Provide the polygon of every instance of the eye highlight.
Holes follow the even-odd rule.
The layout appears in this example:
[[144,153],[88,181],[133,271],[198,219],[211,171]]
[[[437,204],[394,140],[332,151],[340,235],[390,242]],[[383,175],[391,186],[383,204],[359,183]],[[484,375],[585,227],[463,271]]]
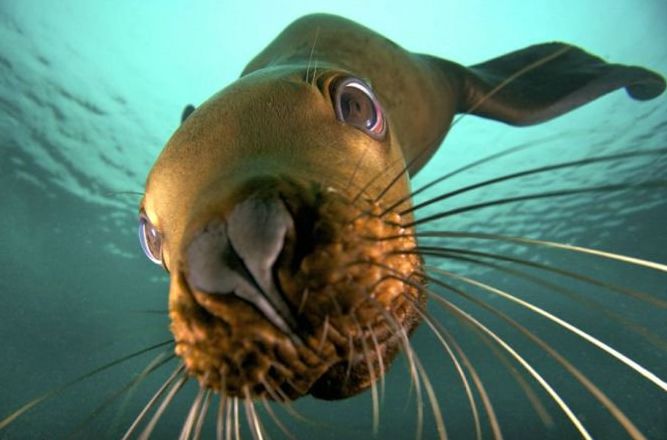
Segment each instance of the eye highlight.
[[146,215],[142,213],[139,218],[138,236],[141,247],[143,251],[149,260],[154,263],[160,265],[162,264],[162,239],[161,235],[155,226],[150,221]]
[[358,78],[350,77],[345,77],[333,83],[332,93],[334,108],[336,113],[337,119],[358,129],[364,132],[375,139],[380,140],[384,138],[386,131],[386,125],[383,111],[377,99],[369,86]]

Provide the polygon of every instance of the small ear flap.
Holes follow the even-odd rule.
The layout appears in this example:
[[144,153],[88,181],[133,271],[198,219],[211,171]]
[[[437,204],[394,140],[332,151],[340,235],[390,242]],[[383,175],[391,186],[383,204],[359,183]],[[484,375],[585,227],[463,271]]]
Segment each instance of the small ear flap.
[[194,112],[195,108],[193,105],[189,104],[183,109],[181,117],[181,124]]
[[659,96],[665,90],[665,81],[660,75],[640,67],[611,64],[576,47],[561,43],[549,43],[533,46],[463,69],[463,90],[457,111],[474,114],[516,125],[530,125],[545,121],[563,114],[623,86],[633,99],[646,100]]

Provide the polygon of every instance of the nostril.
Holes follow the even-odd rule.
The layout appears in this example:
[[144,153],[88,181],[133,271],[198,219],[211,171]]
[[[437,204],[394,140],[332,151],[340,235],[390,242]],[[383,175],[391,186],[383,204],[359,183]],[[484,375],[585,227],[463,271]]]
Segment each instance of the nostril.
[[231,212],[227,221],[229,238],[233,247],[246,263],[252,273],[266,272],[267,276],[271,276],[271,269],[284,245],[284,239],[287,231],[295,227],[291,216],[281,199],[273,197],[265,199],[257,197],[251,197],[238,204]]
[[207,293],[233,293],[238,284],[238,271],[235,262],[238,258],[234,258],[235,254],[230,245],[225,224],[221,222],[216,222],[206,226],[192,241],[187,250],[187,280],[191,287]]
[[292,218],[282,201],[277,198],[250,197],[235,206],[228,216],[225,222],[215,222],[210,224],[192,240],[187,250],[188,282],[193,289],[211,294],[233,294],[251,303],[271,322],[282,331],[296,337],[296,321],[289,307],[273,279],[273,267],[284,245],[285,237],[288,231],[294,228]]

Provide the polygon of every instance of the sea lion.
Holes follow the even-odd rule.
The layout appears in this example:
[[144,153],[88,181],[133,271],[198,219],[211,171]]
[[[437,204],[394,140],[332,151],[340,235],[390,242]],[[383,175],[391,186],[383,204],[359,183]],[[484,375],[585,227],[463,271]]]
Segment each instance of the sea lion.
[[661,76],[642,68],[610,64],[575,47],[556,42],[533,46],[469,67],[427,55],[413,54],[359,24],[333,15],[308,15],[291,24],[243,70],[241,78],[195,109],[185,110],[183,121],[161,153],[149,175],[141,208],[140,236],[147,256],[170,271],[169,311],[176,347],[189,373],[204,386],[227,395],[250,398],[264,395],[293,399],[306,394],[325,399],[345,398],[368,388],[390,362],[402,340],[420,321],[417,310],[425,300],[420,257],[406,252],[415,247],[411,213],[400,215],[410,203],[409,176],[416,174],[439,147],[456,113],[471,113],[516,125],[529,125],[548,120],[623,86],[631,97],[645,101],[663,92],[665,83]]
[[248,65],[240,79],[195,109],[186,107],[181,125],[169,141],[149,175],[140,210],[139,237],[147,256],[170,272],[169,312],[178,356],[182,357],[188,375],[223,396],[288,400],[308,394],[325,399],[339,399],[359,393],[376,382],[421,319],[419,309],[427,299],[421,259],[411,251],[415,246],[409,178],[417,173],[439,147],[456,113],[470,113],[516,125],[529,125],[550,119],[623,86],[634,99],[652,99],[666,88],[662,77],[642,68],[610,64],[575,47],[557,43],[534,46],[467,68],[435,57],[409,53],[383,37],[351,21],[328,15],[310,15],[294,22]]

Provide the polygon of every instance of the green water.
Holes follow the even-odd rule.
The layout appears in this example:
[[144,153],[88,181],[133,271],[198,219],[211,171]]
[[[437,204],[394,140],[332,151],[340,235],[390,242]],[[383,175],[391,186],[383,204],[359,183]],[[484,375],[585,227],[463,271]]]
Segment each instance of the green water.
[[[626,1],[492,2],[488,1],[336,2],[279,2],[47,1],[0,0],[0,340],[0,419],[29,400],[109,361],[169,338],[167,317],[157,312],[166,310],[168,277],[144,258],[135,238],[138,196],[120,192],[142,192],[145,176],[165,141],[176,127],[184,104],[198,104],[238,77],[245,64],[293,19],[310,12],[331,12],[356,20],[414,51],[472,64],[536,43],[558,40],[576,44],[610,61],[644,66],[667,75],[667,5],[664,0]],[[534,147],[466,172],[426,193],[423,198],[506,173],[586,157],[667,147],[667,96],[638,104],[620,90],[548,124],[519,129],[469,116],[458,122],[435,159],[415,178],[415,187],[483,156],[529,141]],[[665,187],[546,199],[477,210],[447,219],[429,229],[499,233],[565,242],[667,263],[667,193]],[[667,376],[667,316],[663,307],[526,266],[508,265],[580,294],[579,298],[473,263],[430,261],[521,296],[605,341],[664,380]],[[170,363],[83,426],[90,413],[149,363],[155,351],[91,378],[27,413],[0,434],[0,439],[63,438],[73,433],[82,438],[119,438],[143,405],[174,368]],[[468,288],[471,293],[515,318],[553,345],[615,402],[648,438],[667,438],[667,394],[645,378],[575,336],[494,295]],[[506,439],[577,438],[577,432],[555,403],[517,363],[510,364],[534,389],[553,422],[544,424],[506,366],[476,334],[432,303],[430,309],[458,338],[485,385]],[[545,173],[472,192],[435,207],[430,213],[471,203],[541,191],[667,179],[667,157],[664,153]],[[612,417],[576,380],[511,327],[468,302],[449,296],[508,340],[548,380],[597,439],[628,438]],[[667,300],[667,275],[658,271],[561,251],[460,240],[446,245],[504,254],[570,270]],[[315,423],[299,421],[277,408],[280,418],[298,438],[365,439],[372,435],[371,393],[336,403],[302,398],[294,407]],[[450,438],[474,438],[473,418],[455,368],[434,337],[424,325],[411,339],[434,385]],[[403,358],[399,358],[386,378],[378,438],[414,438],[417,425],[415,396]],[[193,384],[178,396],[157,428],[156,438],[176,438],[196,390]],[[438,438],[428,399],[424,404],[424,439]],[[284,437],[265,412],[259,410],[272,439]],[[492,438],[486,414],[479,402],[483,435]],[[212,436],[213,415],[207,433]]]

